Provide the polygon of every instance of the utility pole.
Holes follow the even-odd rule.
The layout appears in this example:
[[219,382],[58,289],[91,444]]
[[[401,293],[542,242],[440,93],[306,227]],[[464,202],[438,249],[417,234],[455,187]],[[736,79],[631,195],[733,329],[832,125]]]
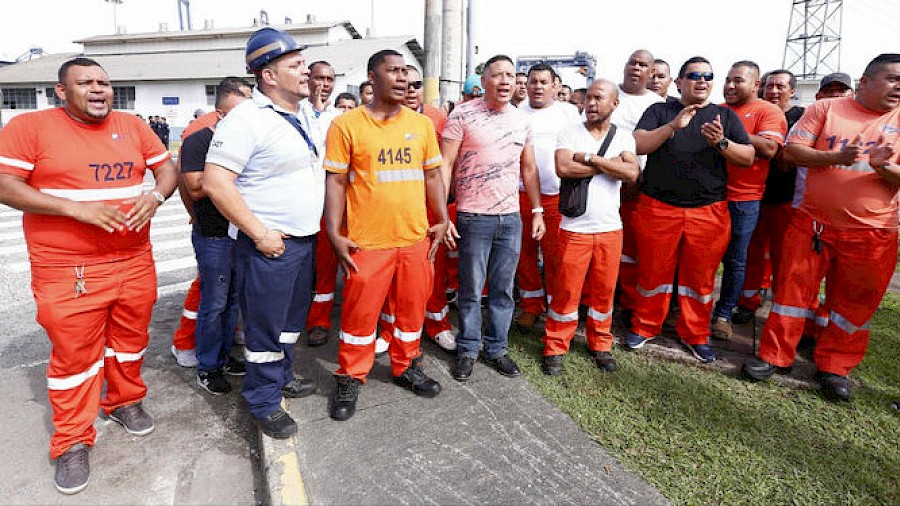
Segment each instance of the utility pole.
[[466,71],[465,73],[466,77],[470,75],[474,72],[475,51],[474,28],[474,8],[475,0],[468,0],[467,4],[466,13],[466,66],[465,64]]
[[840,70],[840,49],[843,0],[792,0],[792,9],[782,65],[785,69],[789,70],[799,79],[818,79],[823,76]]
[[425,0],[425,20],[424,39],[425,59],[423,72],[424,88],[424,99],[427,104],[437,107],[441,102],[440,84],[442,44],[442,0]]
[[462,0],[444,0],[442,12],[442,56],[440,89],[442,100],[456,99],[460,95],[462,78],[462,9]]
[[118,35],[119,31],[117,20],[117,7],[123,3],[123,0],[103,0],[107,3],[112,4],[113,14],[113,23],[114,29],[112,33]]

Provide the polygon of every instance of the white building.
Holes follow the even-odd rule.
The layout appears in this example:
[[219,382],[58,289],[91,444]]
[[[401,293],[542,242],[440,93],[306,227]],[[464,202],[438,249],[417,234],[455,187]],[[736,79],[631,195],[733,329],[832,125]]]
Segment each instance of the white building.
[[[20,113],[54,107],[60,104],[53,90],[57,80],[57,70],[63,62],[77,56],[84,56],[98,61],[108,73],[114,85],[114,109],[147,115],[165,116],[172,129],[172,139],[192,118],[196,109],[213,110],[216,85],[224,76],[249,76],[245,65],[244,52],[247,40],[260,27],[248,27],[96,36],[76,41],[85,47],[82,54],[57,54],[0,68],[0,90],[2,94],[1,125]],[[360,83],[366,79],[366,63],[371,54],[383,49],[393,49],[402,54],[407,62],[421,68],[425,53],[414,37],[362,38],[349,21],[331,22],[279,25],[301,44],[310,46],[304,53],[308,63],[320,60],[328,61],[335,69],[335,89],[332,99],[342,91],[356,92]]]

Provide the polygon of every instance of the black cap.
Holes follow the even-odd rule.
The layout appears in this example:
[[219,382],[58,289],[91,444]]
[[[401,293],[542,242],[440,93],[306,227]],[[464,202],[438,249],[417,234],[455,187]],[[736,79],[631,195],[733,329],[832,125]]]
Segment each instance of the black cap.
[[836,73],[829,74],[822,78],[819,88],[820,91],[825,87],[830,84],[836,82],[844,85],[848,89],[852,89],[853,85],[852,80],[849,75],[845,73],[838,72]]

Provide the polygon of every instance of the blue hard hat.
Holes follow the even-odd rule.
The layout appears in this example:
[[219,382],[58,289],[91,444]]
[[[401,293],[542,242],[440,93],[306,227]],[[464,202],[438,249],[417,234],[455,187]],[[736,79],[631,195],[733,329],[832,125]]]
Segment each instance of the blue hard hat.
[[473,74],[468,76],[464,83],[463,89],[463,93],[470,95],[474,95],[474,88],[477,87],[483,93],[481,81],[481,76],[477,74]]
[[306,46],[299,45],[291,36],[281,29],[270,27],[264,27],[253,34],[248,41],[246,49],[245,56],[248,72],[255,73],[267,64],[284,55],[292,52],[304,50]]

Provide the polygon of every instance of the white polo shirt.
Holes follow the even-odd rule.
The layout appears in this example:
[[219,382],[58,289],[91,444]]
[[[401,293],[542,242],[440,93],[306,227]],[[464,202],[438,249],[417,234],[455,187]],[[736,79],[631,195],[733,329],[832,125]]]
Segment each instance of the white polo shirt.
[[[573,218],[562,216],[560,228],[567,231],[579,233],[599,233],[617,230],[623,228],[619,211],[621,181],[601,173],[592,177],[588,187],[587,209],[583,215]],[[583,124],[579,123],[568,127],[558,134],[557,149],[567,149],[577,153],[589,152],[596,155],[606,137],[596,140]],[[604,158],[615,158],[623,152],[635,152],[635,141],[630,132],[623,128],[619,128],[605,154]]]
[[[267,97],[254,88],[251,99],[240,103],[217,125],[205,162],[219,165],[237,174],[236,186],[250,210],[268,228],[275,229],[292,236],[309,236],[318,232],[324,204],[325,178],[324,172],[300,133],[276,111],[288,112],[274,104]],[[232,224],[229,228],[229,236],[237,238],[237,228]]]
[[329,103],[322,112],[318,113],[314,108],[308,97],[299,103],[299,109],[298,116],[307,132],[311,137],[318,151],[320,163],[324,159],[325,153],[325,144],[327,133],[333,119],[342,112]]
[[[532,108],[527,100],[518,108],[527,115],[531,123],[534,154],[539,173],[541,195],[555,195],[559,193],[560,182],[555,169],[555,154],[557,137],[562,130],[571,125],[579,123],[577,108],[565,103],[554,101],[549,106],[539,109]],[[519,190],[525,192],[524,184],[520,181]]]

